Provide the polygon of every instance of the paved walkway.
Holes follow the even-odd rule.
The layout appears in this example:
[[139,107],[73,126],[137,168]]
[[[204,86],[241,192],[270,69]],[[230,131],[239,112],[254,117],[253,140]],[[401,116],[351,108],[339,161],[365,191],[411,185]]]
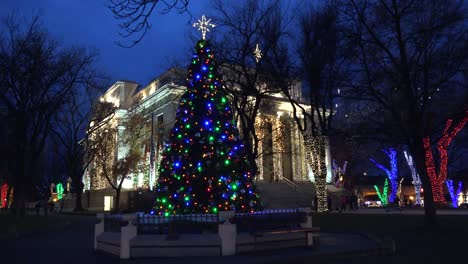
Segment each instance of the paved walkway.
[[97,254],[92,251],[95,218],[88,216],[63,216],[67,224],[63,230],[59,232],[36,234],[18,238],[0,239],[0,253],[1,263],[68,263],[90,264],[95,263],[103,264],[110,263],[185,263],[197,263],[222,262],[223,264],[238,263],[249,264],[247,263],[286,262],[293,258],[300,258],[309,259],[309,257],[342,255],[362,253],[377,248],[378,244],[374,239],[356,234],[334,234],[326,233],[321,235],[320,244],[316,249],[297,248],[282,250],[257,252],[246,255],[227,257],[207,257],[173,258],[141,259],[122,261],[115,257],[105,254]]
[[[341,213],[358,214],[393,214],[416,215],[424,215],[424,209],[422,208],[402,208],[402,210],[401,211],[397,210],[391,210],[387,212],[385,208],[361,208],[357,210],[350,210],[344,211]],[[468,215],[468,210],[466,209],[438,209],[437,211],[437,215]],[[334,211],[334,213],[339,213],[336,211]]]

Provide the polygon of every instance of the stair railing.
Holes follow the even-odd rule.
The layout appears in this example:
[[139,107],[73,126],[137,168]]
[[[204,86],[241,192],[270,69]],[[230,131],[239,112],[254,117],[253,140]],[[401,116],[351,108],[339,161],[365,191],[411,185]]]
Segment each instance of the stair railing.
[[295,183],[288,179],[284,177],[282,177],[282,181],[284,182],[291,187],[296,191],[302,191],[302,188]]

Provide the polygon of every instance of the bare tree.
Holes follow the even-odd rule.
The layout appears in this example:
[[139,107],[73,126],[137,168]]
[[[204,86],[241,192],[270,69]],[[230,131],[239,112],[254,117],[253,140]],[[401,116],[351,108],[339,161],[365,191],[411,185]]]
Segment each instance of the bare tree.
[[[258,1],[252,0],[235,4],[224,1],[218,0],[213,2],[218,16],[214,18],[223,34],[219,34],[216,43],[218,58],[222,62],[223,78],[225,82],[223,88],[230,96],[240,124],[241,133],[252,169],[253,176],[257,174],[258,168],[256,160],[259,155],[259,144],[262,139],[257,130],[259,111],[267,112],[271,105],[265,100],[273,94],[282,91],[277,87],[267,86],[261,57],[255,57],[254,50],[258,44],[264,54],[274,48],[275,42],[266,40],[267,34],[271,34],[270,30],[284,30],[283,25],[279,24],[272,27],[269,23],[276,22],[280,24],[280,20],[274,21],[273,17],[278,16],[280,7],[280,1]],[[284,31],[278,33],[284,34]]]
[[[334,2],[322,4],[319,9],[310,8],[303,12],[299,23],[300,27],[299,34],[300,43],[297,49],[299,60],[298,65],[290,61],[288,52],[277,53],[269,62],[272,76],[277,78],[271,80],[278,85],[289,100],[293,108],[293,116],[304,138],[306,151],[306,158],[314,174],[317,194],[317,208],[319,212],[327,211],[327,201],[326,178],[327,174],[326,161],[326,147],[329,143],[329,137],[332,131],[333,111],[335,107],[338,91],[347,80],[347,62],[342,54],[344,48],[339,36],[338,11]],[[302,77],[306,82],[309,98],[308,103],[311,107],[310,111],[302,106],[302,102],[292,96],[290,88],[293,82]],[[293,66],[298,66],[299,70],[294,73]],[[289,73],[291,77],[284,79],[285,73]]]
[[119,41],[118,44],[124,47],[133,47],[141,41],[151,27],[150,19],[153,13],[159,7],[163,7],[158,11],[163,14],[170,12],[171,10],[175,10],[180,13],[188,12],[187,8],[190,0],[108,0],[108,7],[111,11],[116,19],[120,20],[119,26],[121,30],[120,35],[124,38],[135,37],[129,45],[123,44]]
[[143,158],[141,146],[141,141],[144,135],[144,130],[145,118],[141,115],[137,113],[132,113],[117,127],[113,124],[102,126],[92,132],[90,140],[92,145],[96,151],[94,158],[94,164],[99,174],[105,178],[109,184],[116,192],[116,198],[114,201],[114,210],[119,212],[120,206],[120,196],[122,187],[124,180],[132,174],[136,174],[144,170]]
[[[466,5],[461,1],[438,0],[434,1],[375,1],[353,0],[345,4],[346,12],[342,22],[348,28],[344,31],[348,40],[356,46],[355,52],[356,58],[353,93],[355,97],[375,103],[383,109],[388,122],[392,123],[391,132],[408,146],[424,188],[425,224],[430,228],[436,227],[436,211],[425,159],[425,148],[422,138],[434,136],[433,131],[451,115],[466,111],[466,94],[466,82],[463,72],[466,68],[468,44],[466,32]],[[451,102],[453,109],[445,101],[454,93],[458,96]]]
[[51,131],[53,116],[57,114],[71,90],[94,78],[93,64],[95,57],[84,49],[63,47],[51,38],[41,26],[37,17],[33,18],[29,23],[10,16],[3,25],[0,41],[0,103],[5,110],[8,143],[9,163],[9,169],[11,173],[11,184],[14,188],[14,202],[18,216],[24,215],[25,202],[32,189],[33,179],[37,175],[38,161]]
[[89,83],[85,89],[72,92],[62,107],[60,112],[55,116],[53,128],[53,133],[54,137],[60,144],[62,148],[59,151],[65,166],[68,176],[71,178],[76,200],[74,211],[83,211],[81,200],[84,187],[82,179],[84,173],[94,158],[96,149],[89,137],[93,131],[98,129],[102,126],[107,125],[114,112],[112,103],[95,103],[97,96],[98,88],[96,83]]

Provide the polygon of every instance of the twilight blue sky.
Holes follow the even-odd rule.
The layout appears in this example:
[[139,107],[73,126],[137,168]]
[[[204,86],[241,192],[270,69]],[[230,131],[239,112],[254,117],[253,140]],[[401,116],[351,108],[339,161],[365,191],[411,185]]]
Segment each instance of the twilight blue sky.
[[193,44],[189,37],[194,31],[191,24],[203,14],[210,14],[210,0],[196,0],[190,2],[189,9],[193,17],[191,21],[189,14],[179,14],[174,11],[164,15],[154,12],[152,19],[152,27],[141,43],[132,48],[121,48],[114,41],[123,40],[118,34],[119,30],[118,22],[105,5],[106,0],[1,0],[0,5],[0,17],[4,18],[13,11],[29,19],[34,14],[39,14],[42,18],[43,25],[53,37],[66,45],[78,45],[96,49],[99,53],[98,67],[110,76],[112,82],[120,79],[133,80],[144,85],[177,61],[184,63],[184,60]]

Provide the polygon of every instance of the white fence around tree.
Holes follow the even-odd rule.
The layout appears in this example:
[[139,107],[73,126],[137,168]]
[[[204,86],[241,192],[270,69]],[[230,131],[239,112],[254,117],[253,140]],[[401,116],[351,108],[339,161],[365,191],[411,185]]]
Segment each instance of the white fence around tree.
[[131,214],[98,214],[99,221],[95,227],[95,237],[94,250],[102,251],[117,255],[123,259],[143,257],[209,256],[227,256],[258,249],[264,244],[273,244],[277,247],[304,246],[313,246],[314,237],[319,233],[312,233],[311,208],[301,209],[280,209],[270,210],[248,214],[236,213],[232,211],[222,212],[218,214],[202,214],[161,216],[141,213]]

